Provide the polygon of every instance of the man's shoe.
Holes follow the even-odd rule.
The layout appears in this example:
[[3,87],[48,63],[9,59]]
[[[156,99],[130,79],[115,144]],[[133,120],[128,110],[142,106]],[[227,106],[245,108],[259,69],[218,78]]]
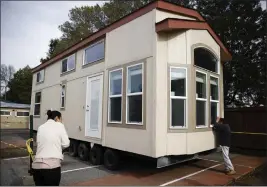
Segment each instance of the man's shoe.
[[236,171],[232,170],[230,171],[229,172],[228,170],[227,175],[232,175],[236,174]]

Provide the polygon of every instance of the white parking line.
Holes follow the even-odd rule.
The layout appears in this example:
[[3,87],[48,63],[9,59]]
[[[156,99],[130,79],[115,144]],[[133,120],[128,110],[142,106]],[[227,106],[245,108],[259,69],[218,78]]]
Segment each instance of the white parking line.
[[[204,160],[214,162],[218,162],[220,161],[212,160],[203,158],[199,158],[197,159]],[[248,166],[237,164],[232,164],[234,165],[242,167],[252,168],[254,167]]]
[[88,169],[100,167],[102,165],[97,165],[95,166],[91,166],[80,168],[69,170],[62,171],[61,173],[66,173],[76,171]]
[[179,181],[187,178],[198,174],[208,170],[212,168],[214,168],[223,164],[218,164],[213,166],[212,166],[208,168],[204,169],[194,173],[192,173],[183,177],[179,178],[176,179],[165,183],[160,185],[161,186],[166,186],[170,184],[172,184]]
[[10,160],[14,160],[18,159],[29,158],[29,156],[26,156],[22,157],[16,157],[12,158],[2,159],[0,160],[6,160],[4,161]]

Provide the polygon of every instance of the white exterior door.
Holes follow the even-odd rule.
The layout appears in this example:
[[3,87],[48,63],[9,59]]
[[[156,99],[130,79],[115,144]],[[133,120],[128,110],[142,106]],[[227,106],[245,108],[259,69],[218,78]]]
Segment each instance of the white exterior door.
[[87,92],[86,96],[85,117],[85,136],[90,137],[96,138],[100,138],[101,140],[102,126],[102,107],[103,79],[103,74],[87,78]]

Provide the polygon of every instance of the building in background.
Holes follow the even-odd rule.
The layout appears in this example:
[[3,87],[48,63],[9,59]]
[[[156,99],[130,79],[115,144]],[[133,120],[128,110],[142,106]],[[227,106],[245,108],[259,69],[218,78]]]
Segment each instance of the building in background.
[[0,105],[1,111],[1,129],[23,129],[28,128],[29,122],[30,105],[25,104],[21,104],[9,102],[2,102],[1,100],[1,107]]

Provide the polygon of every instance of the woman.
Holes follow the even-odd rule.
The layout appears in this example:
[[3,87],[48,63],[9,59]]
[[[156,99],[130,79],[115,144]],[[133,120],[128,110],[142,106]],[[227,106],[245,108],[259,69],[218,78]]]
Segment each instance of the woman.
[[66,148],[69,147],[70,142],[66,131],[64,125],[60,122],[62,122],[61,113],[57,111],[52,111],[50,110],[47,112],[48,118],[47,122],[43,124],[38,128],[37,135],[37,150],[35,158],[32,165],[33,171],[33,176],[36,186],[59,186],[61,178],[61,162],[63,159],[62,148]]

